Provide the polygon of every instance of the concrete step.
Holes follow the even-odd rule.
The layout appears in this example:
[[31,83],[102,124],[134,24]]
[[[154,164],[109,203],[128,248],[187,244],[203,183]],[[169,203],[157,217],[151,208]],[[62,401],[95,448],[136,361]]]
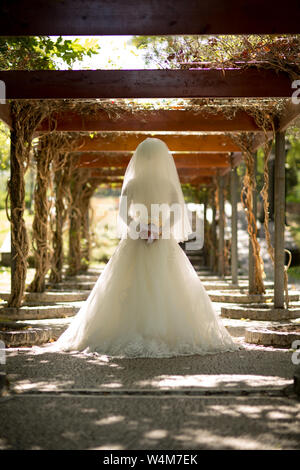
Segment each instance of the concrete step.
[[[62,282],[91,282],[95,281],[96,282],[101,274],[100,272],[99,275],[92,274],[86,275],[80,275],[63,278]],[[55,284],[51,283],[50,284],[48,277],[46,277],[46,281],[47,285],[51,286]]]
[[71,277],[66,278],[65,277],[64,282],[91,282],[95,281],[96,282],[101,274],[102,274],[102,272],[98,274],[100,275],[91,274],[85,275],[79,275]]
[[[236,290],[241,292],[245,291],[246,293],[248,290],[248,281],[241,281],[237,284],[231,284],[230,281],[225,281],[219,280],[213,281],[204,279],[202,282],[206,290],[212,290],[216,291],[221,290],[221,291],[226,290]],[[271,282],[265,282],[265,286],[267,289],[271,289],[274,287],[274,283],[270,281]]]
[[212,273],[209,271],[204,271],[200,269],[199,271],[199,269],[195,269],[196,273],[199,275],[207,277],[212,276],[214,276],[213,273]]
[[21,306],[20,308],[8,307],[0,307],[0,321],[9,320],[7,321],[20,320],[45,319],[58,318],[73,316],[77,313],[83,303],[84,302],[73,302],[72,304],[64,303],[52,305],[26,306]]
[[4,343],[6,348],[39,345],[57,340],[58,338],[67,327],[67,324],[63,325],[60,327],[55,326],[38,324],[37,326],[23,321],[15,322],[0,322],[0,338]]
[[257,321],[279,322],[285,320],[296,319],[300,318],[300,301],[296,302],[291,302],[288,309],[286,308],[281,309],[277,308],[274,308],[273,304],[249,304],[234,306],[233,305],[226,307],[221,307],[221,315],[223,318],[234,319],[245,319]]
[[[215,274],[211,274],[207,275],[204,273],[197,273],[201,280],[206,281],[218,281],[231,282],[231,276],[225,276],[223,279],[222,277]],[[240,276],[239,278],[239,282],[240,280],[247,281],[249,277],[245,276]]]
[[[65,291],[63,292],[47,291],[40,293],[25,292],[24,301],[23,305],[34,305],[49,304],[59,302],[59,303],[64,302],[69,302],[82,301],[86,300],[89,294],[89,290],[80,292],[76,291]],[[0,292],[0,299],[7,301],[10,295],[10,292]]]
[[[78,274],[77,276],[84,276],[88,275],[99,276],[102,272],[104,269],[104,267],[100,267],[98,268],[94,268],[87,271],[83,273]],[[66,280],[71,278],[71,279],[75,276],[64,276]]]
[[[262,303],[269,302],[269,303],[273,302],[273,298],[274,294],[273,291],[267,291],[266,294],[249,294],[233,292],[213,292],[209,291],[209,295],[210,299],[214,302],[231,303],[241,304]],[[289,295],[290,301],[299,301],[299,293],[290,292]]]
[[62,283],[54,284],[47,286],[50,288],[51,286],[51,291],[62,291],[60,290],[76,291],[81,290],[88,291],[92,290],[96,282],[97,281],[63,281]]

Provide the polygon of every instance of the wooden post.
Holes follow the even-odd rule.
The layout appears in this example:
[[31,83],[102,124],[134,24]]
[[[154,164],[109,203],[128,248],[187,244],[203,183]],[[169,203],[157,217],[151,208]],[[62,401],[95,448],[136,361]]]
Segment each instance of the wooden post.
[[206,244],[207,240],[207,195],[205,192],[204,199],[204,211],[203,216],[204,226],[203,228],[204,242],[203,246],[204,250],[204,263],[206,267],[207,265],[207,260],[208,252]]
[[78,170],[73,173],[73,177],[70,184],[71,188],[71,204],[69,214],[69,236],[68,259],[68,268],[66,272],[66,276],[72,276],[76,275],[80,272],[81,266],[81,248],[80,244],[81,234],[81,214],[77,207],[79,204],[78,200],[82,194],[82,185],[78,184],[78,180],[80,180],[79,171]]
[[275,237],[274,246],[274,254],[275,258],[274,267],[274,308],[284,308],[284,246],[285,224],[285,132],[276,132],[275,145],[275,168],[274,185],[275,189],[274,194],[274,213],[275,211],[274,220]]
[[238,284],[238,263],[237,240],[237,171],[236,167],[231,169],[230,178],[231,188],[231,206],[232,210],[231,223],[231,270],[232,284]]
[[[249,235],[249,265],[248,263],[249,269],[248,267],[249,283],[248,287],[249,291],[249,294],[254,294],[256,293],[255,282],[255,266],[253,250],[252,244]],[[253,189],[252,198],[252,210],[256,221],[257,218],[257,191]],[[256,181],[257,171],[257,155],[255,152],[254,157],[254,173],[255,179]]]
[[210,268],[212,272],[215,272],[216,259],[217,243],[216,224],[216,209],[215,200],[213,197],[212,204],[212,248],[210,251]]
[[81,270],[85,271],[88,269],[90,260],[90,217],[89,219],[90,206],[91,196],[88,200],[84,214],[82,214],[81,227],[82,237],[81,237],[83,244],[82,248],[81,249]]
[[11,239],[11,292],[6,306],[18,308],[21,306],[24,295],[27,270],[27,259],[29,247],[28,242],[28,237],[24,218],[25,202],[25,185],[23,164],[23,160],[19,160],[17,156],[18,146],[22,145],[19,141],[20,137],[14,122],[15,116],[13,120],[11,135],[10,160],[10,174],[9,189],[10,195]]
[[64,181],[64,169],[60,169],[55,172],[54,176],[55,190],[55,229],[53,233],[52,244],[53,242],[53,253],[51,261],[51,271],[49,277],[49,281],[54,284],[58,283],[62,281],[62,273],[64,257],[63,248],[63,241],[64,205],[61,188]]
[[224,248],[224,180],[218,171],[218,180],[219,202],[219,231],[218,254],[218,274],[224,278],[225,273],[225,269]]
[[37,154],[37,166],[36,181],[34,193],[34,203],[35,213],[32,228],[33,226],[33,248],[35,256],[35,267],[36,269],[34,278],[28,287],[28,292],[44,292],[46,287],[46,276],[50,266],[49,237],[50,230],[48,221],[49,217],[50,204],[48,198],[47,193],[49,185],[50,175],[50,167],[53,156],[53,150],[52,152],[48,136],[41,139],[39,152]]
[[[13,286],[17,280],[16,277],[16,262],[17,253],[14,242],[13,231],[17,231],[19,211],[13,210],[19,206],[19,196],[16,191],[11,190],[10,195],[10,203],[11,225],[10,229],[11,233],[11,292],[13,292]],[[15,179],[20,177],[19,172],[19,167],[15,152],[17,139],[16,133],[15,129],[10,132],[10,137],[11,141],[10,146],[10,184],[12,184]],[[22,289],[24,290],[25,285]]]
[[[69,265],[66,274],[71,276],[87,269],[89,255],[82,246],[83,234],[85,238],[88,227],[87,226],[84,232],[82,229],[87,219],[85,219],[87,211],[89,207],[90,199],[99,184],[99,179],[94,179],[93,183],[87,179],[82,178],[80,169],[77,168],[73,173],[73,178],[71,182],[71,203],[69,219],[70,223],[69,228],[69,242],[68,263]],[[89,239],[88,241],[87,249],[89,252]],[[84,256],[85,260],[82,259]]]
[[269,219],[274,222],[274,175],[275,157],[273,153],[273,151],[270,156],[268,164],[269,178],[269,187],[268,191],[269,207]]

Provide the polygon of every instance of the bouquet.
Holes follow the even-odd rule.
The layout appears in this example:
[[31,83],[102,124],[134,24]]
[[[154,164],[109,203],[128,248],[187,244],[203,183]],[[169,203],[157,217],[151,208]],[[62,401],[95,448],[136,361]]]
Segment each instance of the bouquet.
[[152,223],[147,223],[149,224],[141,224],[140,238],[148,241],[146,243],[150,244],[153,243],[154,240],[159,239],[160,232],[159,229],[156,224]]

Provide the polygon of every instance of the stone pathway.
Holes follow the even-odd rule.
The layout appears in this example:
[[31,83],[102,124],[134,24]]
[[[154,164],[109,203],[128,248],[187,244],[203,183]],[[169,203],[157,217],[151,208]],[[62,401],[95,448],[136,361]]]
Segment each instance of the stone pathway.
[[160,359],[109,359],[103,356],[61,353],[34,352],[31,348],[11,349],[7,355],[6,369],[11,385],[11,394],[0,399],[1,426],[0,431],[0,449],[132,449],[298,449],[300,442],[300,402],[284,389],[290,385],[295,366],[291,362],[291,351],[246,345],[244,351],[206,356],[194,356]]
[[0,404],[3,423],[0,433],[0,449],[57,450],[132,450],[133,456],[135,450],[172,450],[181,451],[186,449],[205,450],[268,450],[299,449],[300,436],[299,423],[300,404],[282,397],[265,395],[228,397],[224,396],[187,396],[183,393],[171,396],[160,394],[147,395],[127,394],[120,395],[76,393],[76,394],[56,394],[20,395],[5,403]]

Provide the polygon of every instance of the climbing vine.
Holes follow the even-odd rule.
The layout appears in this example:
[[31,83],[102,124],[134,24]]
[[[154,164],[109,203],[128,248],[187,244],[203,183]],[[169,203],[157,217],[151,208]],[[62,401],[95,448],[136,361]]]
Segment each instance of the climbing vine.
[[[13,281],[11,287],[11,292],[7,304],[10,307],[20,307],[24,296],[27,268],[27,258],[29,250],[29,245],[27,232],[24,218],[25,202],[25,186],[24,177],[30,162],[32,143],[35,130],[40,123],[47,114],[49,110],[48,104],[39,102],[26,102],[11,101],[11,113],[13,130],[11,134],[11,178],[7,181],[6,214],[11,223],[12,251]],[[8,208],[10,200],[10,215]]]

